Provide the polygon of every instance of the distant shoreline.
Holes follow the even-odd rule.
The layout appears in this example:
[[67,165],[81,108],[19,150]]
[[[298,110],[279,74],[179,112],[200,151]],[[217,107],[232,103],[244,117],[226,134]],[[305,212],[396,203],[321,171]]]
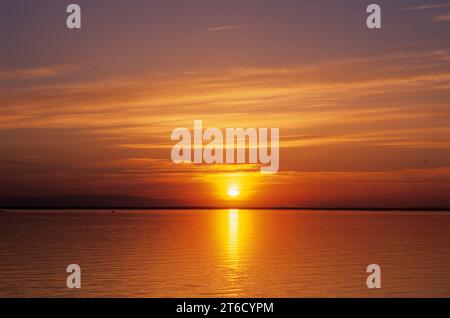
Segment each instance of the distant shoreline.
[[194,207],[196,206],[189,207],[185,206],[177,207],[84,207],[47,207],[43,207],[0,207],[0,213],[5,213],[9,211],[22,210],[112,210],[116,211],[127,210],[229,210],[233,209],[240,210],[260,210],[264,211],[273,210],[298,211],[375,211],[390,211],[419,212],[423,211],[438,212],[450,212],[450,208],[378,208],[356,207],[349,208],[341,207],[334,208],[326,207]]

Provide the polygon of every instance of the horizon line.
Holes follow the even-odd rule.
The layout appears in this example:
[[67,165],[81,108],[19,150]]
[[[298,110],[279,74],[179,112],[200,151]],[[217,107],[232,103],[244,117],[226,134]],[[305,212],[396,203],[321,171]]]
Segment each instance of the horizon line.
[[41,206],[43,207],[35,206],[29,207],[9,206],[4,207],[0,207],[0,212],[7,212],[4,210],[41,210],[45,209],[52,210],[266,210],[276,210],[321,211],[319,210],[328,211],[419,211],[442,212],[450,212],[450,207],[236,207],[192,206],[164,206],[144,207],[146,206],[139,207],[133,206],[135,207],[107,207],[109,206],[102,207],[72,206],[62,207],[54,206]]

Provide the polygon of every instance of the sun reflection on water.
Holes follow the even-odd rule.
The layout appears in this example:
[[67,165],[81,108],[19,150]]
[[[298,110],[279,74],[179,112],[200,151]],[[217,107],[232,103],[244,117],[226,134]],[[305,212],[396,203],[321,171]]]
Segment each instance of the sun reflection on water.
[[228,247],[230,258],[232,258],[236,259],[239,251],[239,210],[235,209],[230,209],[228,212]]
[[253,258],[252,233],[252,215],[247,210],[233,209],[225,209],[216,214],[217,225],[216,232],[219,244],[217,251],[219,259],[223,292],[226,297],[235,297],[241,295],[243,290],[243,286],[250,275],[249,272],[249,259]]

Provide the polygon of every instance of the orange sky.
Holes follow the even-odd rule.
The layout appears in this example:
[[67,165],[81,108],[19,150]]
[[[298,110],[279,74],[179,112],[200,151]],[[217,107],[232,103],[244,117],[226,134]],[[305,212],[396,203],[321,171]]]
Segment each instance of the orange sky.
[[[287,13],[299,4],[278,5],[278,12],[269,11],[272,2],[266,1],[258,14],[233,13],[235,4],[232,0],[224,13],[198,0],[197,7],[216,15],[217,22],[203,20],[197,23],[193,12],[155,1],[154,5],[167,17],[173,17],[169,36],[165,19],[156,31],[151,21],[139,16],[132,22],[126,19],[129,34],[113,28],[114,11],[95,20],[86,18],[86,26],[77,35],[56,26],[58,18],[53,12],[45,23],[32,32],[32,25],[15,25],[12,19],[4,22],[17,27],[16,37],[3,39],[4,56],[0,73],[2,102],[0,122],[1,198],[20,197],[102,195],[129,195],[155,199],[163,205],[271,206],[368,207],[441,207],[450,205],[450,71],[449,22],[434,18],[450,12],[449,8],[422,9],[399,2],[398,7],[386,5],[386,28],[375,35],[364,28],[364,12],[360,5],[347,12],[350,25],[339,24],[343,17],[336,17],[322,27],[309,19],[302,25]],[[280,172],[275,175],[261,175],[257,166],[246,165],[218,166],[173,165],[170,156],[172,130],[178,127],[193,128],[194,119],[203,120],[204,127],[275,127],[281,130]],[[20,6],[7,8],[19,19],[40,14]],[[240,196],[232,200],[226,194],[230,186],[240,187]],[[330,43],[329,32],[345,34],[342,42]],[[86,3],[84,11],[100,15],[102,3],[91,7]],[[131,14],[148,5],[138,2],[135,8],[127,8],[123,14]],[[30,51],[39,36],[45,51]],[[298,27],[298,43],[294,45],[291,28]],[[411,23],[426,28],[408,33]],[[313,15],[322,8],[309,5]],[[337,23],[336,31],[329,31],[330,23]],[[354,35],[351,46],[342,45]],[[94,35],[99,37],[99,45],[93,44]],[[282,12],[287,14],[287,22],[282,19]],[[284,43],[279,34],[289,37]],[[161,41],[161,48],[151,49]],[[110,32],[115,34],[114,44]]]

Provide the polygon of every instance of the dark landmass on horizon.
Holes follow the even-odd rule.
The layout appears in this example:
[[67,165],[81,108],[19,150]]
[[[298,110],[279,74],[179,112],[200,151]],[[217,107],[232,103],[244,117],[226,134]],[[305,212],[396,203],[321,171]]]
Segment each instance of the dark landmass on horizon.
[[0,199],[0,209],[50,209],[54,210],[59,209],[94,209],[111,210],[118,209],[141,210],[173,210],[171,209],[186,210],[190,209],[201,210],[236,209],[261,210],[345,210],[356,211],[358,210],[371,211],[450,211],[450,207],[441,207],[437,206],[431,207],[421,206],[387,207],[379,206],[375,207],[353,206],[325,206],[321,207],[317,206],[251,206],[235,205],[231,204],[226,206],[197,206],[177,204],[171,204],[162,200],[146,198],[135,196],[120,196],[95,195],[91,196],[68,196],[46,197],[29,197]]

